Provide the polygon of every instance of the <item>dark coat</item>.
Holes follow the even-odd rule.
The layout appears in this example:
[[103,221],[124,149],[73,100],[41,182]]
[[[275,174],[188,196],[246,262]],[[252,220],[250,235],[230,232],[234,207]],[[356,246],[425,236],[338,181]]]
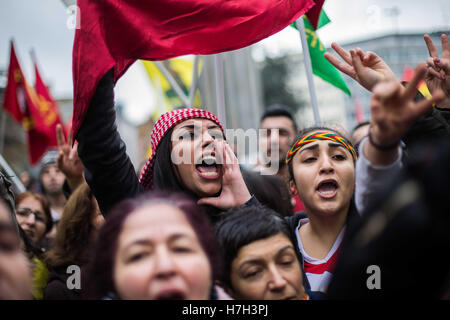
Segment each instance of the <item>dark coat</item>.
[[81,289],[69,289],[67,285],[67,281],[71,274],[67,272],[67,266],[57,268],[56,270],[50,272],[49,275],[46,288],[44,290],[43,300],[80,300]]
[[97,200],[102,213],[106,215],[114,205],[127,198],[131,198],[144,191],[144,187],[140,184],[134,167],[130,159],[126,153],[126,147],[119,134],[115,122],[116,115],[114,107],[114,82],[112,69],[104,75],[99,83],[92,99],[84,120],[76,136],[78,143],[78,154],[84,165],[85,169],[85,176],[86,180]]

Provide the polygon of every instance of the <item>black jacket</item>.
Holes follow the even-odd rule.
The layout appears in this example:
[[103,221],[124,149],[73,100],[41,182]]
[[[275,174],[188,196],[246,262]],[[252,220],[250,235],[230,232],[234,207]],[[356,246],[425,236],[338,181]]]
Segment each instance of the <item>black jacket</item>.
[[67,285],[67,279],[72,275],[67,273],[67,266],[64,266],[50,272],[46,287],[44,290],[43,300],[79,300],[81,299],[80,295],[81,291],[80,289],[69,289]]
[[113,71],[109,70],[101,80],[98,85],[82,124],[76,136],[78,143],[78,153],[85,167],[85,176],[86,180],[97,200],[101,211],[105,216],[113,206],[122,200],[136,196],[139,193],[144,191],[144,187],[140,184],[133,165],[126,152],[126,147],[119,134],[115,122],[116,114],[114,108],[114,86]]
[[403,139],[408,149],[410,149],[418,145],[433,143],[436,143],[444,139],[450,140],[450,109],[446,109],[437,107],[434,107],[430,113],[418,119],[405,135]]

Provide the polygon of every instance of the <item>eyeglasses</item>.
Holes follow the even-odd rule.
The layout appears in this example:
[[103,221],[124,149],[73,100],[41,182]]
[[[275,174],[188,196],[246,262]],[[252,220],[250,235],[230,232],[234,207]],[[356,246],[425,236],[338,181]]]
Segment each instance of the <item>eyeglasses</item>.
[[46,221],[45,217],[43,213],[39,211],[33,211],[32,209],[28,208],[18,208],[16,211],[18,215],[24,217],[24,218],[28,218],[31,214],[34,214],[35,220],[40,222],[45,223]]

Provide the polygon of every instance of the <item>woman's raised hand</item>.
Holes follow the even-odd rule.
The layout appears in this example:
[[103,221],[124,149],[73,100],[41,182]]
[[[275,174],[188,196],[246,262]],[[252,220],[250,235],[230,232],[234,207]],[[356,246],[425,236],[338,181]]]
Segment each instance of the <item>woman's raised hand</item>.
[[387,79],[395,79],[395,75],[390,68],[379,56],[374,53],[369,51],[365,52],[358,48],[348,52],[346,51],[336,43],[332,43],[332,47],[335,51],[344,61],[344,63],[329,53],[325,53],[324,56],[332,65],[355,80],[362,86],[368,90],[371,91],[378,82]]
[[424,77],[427,71],[425,64],[419,64],[416,69],[414,76],[405,88],[395,79],[388,79],[379,83],[374,87],[370,107],[371,112],[370,127],[369,131],[370,137],[375,144],[382,147],[391,146],[399,143],[403,136],[414,122],[419,118],[431,110],[433,104],[444,98],[444,93],[440,90],[436,90],[433,94],[431,99],[426,99],[416,102],[414,100],[417,90],[416,88],[418,84]]
[[427,72],[425,77],[425,81],[429,90],[432,94],[438,90],[442,90],[446,97],[440,102],[439,107],[450,108],[450,46],[448,38],[446,34],[441,34],[442,56],[440,59],[439,54],[430,36],[425,33],[424,37],[430,56],[427,60]]
[[84,177],[84,167],[78,155],[77,148],[77,143],[72,148],[72,130],[70,130],[68,141],[66,141],[63,132],[62,127],[59,123],[56,128],[56,132],[58,147],[58,154],[57,163],[58,167],[65,175],[68,183],[71,189],[73,190],[83,181]]
[[222,163],[222,189],[220,195],[217,197],[211,197],[201,198],[198,202],[199,205],[210,205],[223,210],[226,210],[232,207],[236,207],[241,206],[247,202],[251,197],[247,187],[242,176],[237,158],[226,141],[215,141],[216,159]]

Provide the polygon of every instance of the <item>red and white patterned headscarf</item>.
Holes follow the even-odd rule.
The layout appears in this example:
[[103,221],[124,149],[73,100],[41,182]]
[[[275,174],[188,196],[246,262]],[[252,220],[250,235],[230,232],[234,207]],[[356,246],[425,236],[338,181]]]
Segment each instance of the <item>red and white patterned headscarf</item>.
[[167,132],[170,129],[179,123],[185,120],[194,118],[207,119],[216,123],[221,129],[225,136],[224,128],[217,117],[215,115],[208,111],[196,108],[186,108],[169,111],[159,117],[153,128],[151,135],[151,142],[152,154],[146,163],[142,170],[138,181],[148,190],[153,189],[153,168],[158,146],[160,142]]

